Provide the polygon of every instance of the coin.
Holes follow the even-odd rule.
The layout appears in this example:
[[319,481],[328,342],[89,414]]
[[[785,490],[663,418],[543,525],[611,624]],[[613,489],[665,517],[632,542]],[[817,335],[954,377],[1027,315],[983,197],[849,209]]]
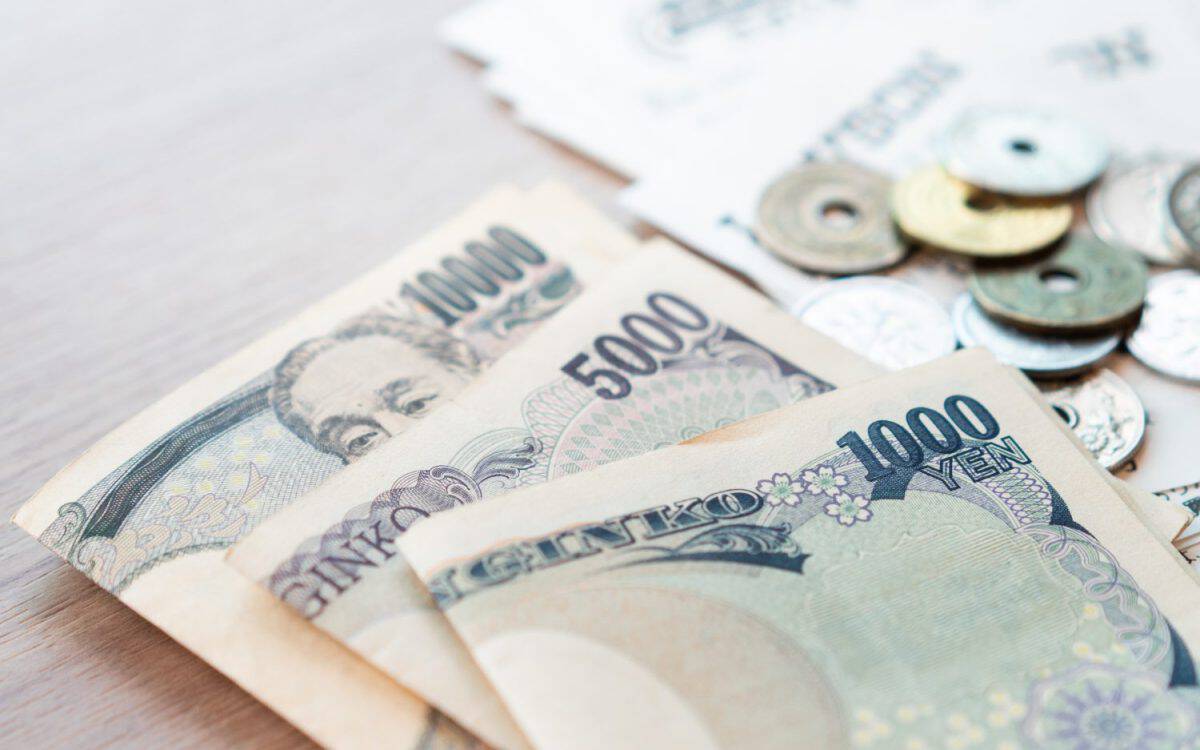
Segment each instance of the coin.
[[1085,338],[1055,338],[1030,334],[990,319],[968,293],[962,293],[955,301],[952,314],[955,331],[960,342],[964,347],[983,346],[989,349],[1000,361],[1019,368],[1032,377],[1064,377],[1087,369],[1112,352],[1121,341],[1117,333]]
[[1136,451],[1144,439],[1146,427],[1146,412],[1141,400],[1125,381],[1108,369],[1101,369],[1075,380],[1064,382],[1047,382],[1038,385],[1044,397],[1095,457],[1101,465],[1108,469],[1114,469],[1125,463]]
[[1150,281],[1145,305],[1139,325],[1126,340],[1127,349],[1142,363],[1160,372],[1182,379],[1200,382],[1200,272],[1181,270],[1159,275]]
[[1194,164],[1181,173],[1175,181],[1170,191],[1168,202],[1171,225],[1187,247],[1187,260],[1194,265],[1200,265],[1200,164]]
[[1050,113],[981,108],[968,111],[947,130],[938,143],[943,166],[952,175],[981,188],[1010,195],[1033,196],[1053,196],[1073,192],[1091,182],[1103,172],[1109,160],[1109,148],[1101,136],[1078,121]]
[[1171,187],[1184,168],[1182,161],[1160,156],[1151,156],[1116,164],[1089,190],[1085,203],[1087,219],[1095,234],[1107,243],[1134,249],[1150,262],[1166,265],[1179,265],[1186,259],[1182,239],[1177,239],[1169,229],[1168,197]]
[[1132,253],[1083,235],[1072,235],[1048,254],[1025,262],[977,267],[968,281],[973,298],[987,313],[1012,325],[1039,331],[1070,333],[1116,326],[1141,308],[1146,293],[1147,273],[1144,261]]
[[833,274],[860,273],[893,265],[903,259],[908,249],[892,225],[888,201],[891,182],[887,177],[849,163],[815,163],[802,166],[780,176],[765,189],[759,203],[757,215],[757,234],[768,248],[788,262],[808,270]]
[[889,369],[900,369],[922,363],[950,353],[957,347],[950,318],[938,302],[920,289],[891,279],[871,276],[826,282],[792,310],[803,322],[832,338],[848,348]]
[[1025,254],[1050,244],[1064,234],[1072,221],[1072,210],[1069,204],[1023,201],[980,191],[949,175],[937,165],[915,171],[896,183],[892,192],[892,207],[894,218],[904,232],[915,239],[948,250],[976,256],[998,257]]

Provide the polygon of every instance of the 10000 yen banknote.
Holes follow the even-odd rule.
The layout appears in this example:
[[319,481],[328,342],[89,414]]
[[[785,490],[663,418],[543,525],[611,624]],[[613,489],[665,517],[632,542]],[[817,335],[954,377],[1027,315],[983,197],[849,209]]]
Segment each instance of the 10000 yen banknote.
[[384,446],[259,529],[235,548],[230,561],[308,618],[466,726],[507,726],[512,721],[394,546],[397,538],[417,521],[447,509],[488,499],[517,487],[535,485],[683,441],[710,430],[876,375],[876,367],[800,323],[736,280],[661,239],[620,266],[435,415],[410,432]]
[[1200,591],[1185,563],[1130,512],[1094,461],[1087,460],[1015,374],[978,349],[814,398],[663,451],[435,516],[400,537],[399,546],[535,746],[544,748],[677,747],[1182,747],[1195,740],[1200,726],[1200,692],[1192,654],[1200,644]]
[[322,743],[344,747],[374,745],[382,735],[396,748],[454,739],[450,723],[224,564],[224,550],[272,514],[426,416],[636,247],[632,239],[564,189],[550,185],[529,192],[501,189],[396,257],[188,384],[113,432],[52,480],[17,514],[16,522],[103,587]]

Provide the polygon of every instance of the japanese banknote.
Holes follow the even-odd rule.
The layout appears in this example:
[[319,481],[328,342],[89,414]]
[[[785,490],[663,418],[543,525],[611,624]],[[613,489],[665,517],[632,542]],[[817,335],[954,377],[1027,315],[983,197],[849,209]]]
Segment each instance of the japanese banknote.
[[[660,239],[626,261],[439,411],[266,523],[234,548],[229,561],[309,620],[467,727],[485,727],[486,736],[499,736],[511,719],[396,548],[398,538],[430,516],[681,442],[715,429],[880,374],[877,368],[805,326],[728,276]],[[1164,539],[1170,540],[1186,521],[1171,505],[1140,496],[1116,480],[1106,478]],[[1061,421],[1050,426],[1070,436]]]
[[1181,557],[1134,518],[1094,464],[1083,457],[1016,375],[977,350],[857,386],[841,389],[659,452],[430,518],[400,538],[399,546],[536,747],[598,748],[635,745],[704,747],[1183,746],[1195,737],[1200,715],[1193,653],[1200,642],[1200,590]]
[[[633,240],[564,188],[548,184],[525,194],[511,187],[497,191],[382,266],[334,294],[130,420],[53,478],[17,515],[16,522],[96,582],[320,742],[341,747],[373,747],[383,735],[397,748],[475,742],[420,700],[295,615],[273,597],[224,563],[225,550],[269,517],[436,410],[530,332],[569,303],[635,246]],[[519,744],[516,736],[495,736],[494,743]]]
[[671,445],[755,414],[783,406],[877,374],[877,368],[804,325],[717,269],[660,239],[626,261],[461,394],[400,439],[393,440],[270,521],[236,547],[230,561],[311,621],[468,727],[498,728],[484,734],[497,737],[511,720],[395,548],[396,539],[412,525],[432,514]]

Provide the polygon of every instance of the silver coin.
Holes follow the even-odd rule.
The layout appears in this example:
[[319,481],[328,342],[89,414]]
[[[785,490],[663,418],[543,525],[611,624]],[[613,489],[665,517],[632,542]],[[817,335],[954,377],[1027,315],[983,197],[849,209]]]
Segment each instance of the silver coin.
[[1168,211],[1174,236],[1181,239],[1187,250],[1187,260],[1194,265],[1200,265],[1200,164],[1193,164],[1181,173],[1174,182],[1170,191],[1168,201]]
[[991,191],[1020,196],[1046,196],[1070,193],[1090,183],[1104,171],[1109,159],[1109,148],[1102,137],[1078,121],[1050,113],[981,108],[970,110],[951,125],[938,143],[943,166],[953,175],[974,185]]
[[956,340],[949,316],[936,300],[918,288],[886,278],[860,277],[823,283],[792,311],[805,323],[846,347],[889,369],[900,369],[923,363],[954,352]]
[[1120,335],[1114,334],[1083,338],[1056,338],[1031,334],[1003,324],[990,318],[974,300],[970,292],[965,292],[955,300],[952,315],[956,335],[964,347],[985,346],[1002,362],[1019,368],[1032,377],[1064,377],[1086,370],[1112,352],[1120,342]]
[[1146,412],[1141,400],[1125,381],[1107,369],[1102,369],[1068,382],[1048,382],[1038,385],[1043,395],[1052,408],[1062,417],[1102,466],[1108,469],[1114,469],[1125,463],[1137,450],[1144,438],[1146,427]]
[[1167,202],[1172,185],[1184,169],[1184,162],[1157,155],[1132,161],[1124,161],[1115,165],[1089,190],[1085,203],[1087,219],[1096,236],[1108,244],[1133,248],[1150,262],[1166,265],[1179,265],[1186,259],[1182,240],[1171,228]]
[[893,265],[903,259],[908,249],[894,228],[889,201],[891,180],[880,174],[852,164],[838,162],[805,164],[781,175],[764,190],[757,211],[757,234],[766,246],[785,260],[807,270],[833,274],[860,273]]
[[1150,280],[1145,304],[1139,324],[1126,340],[1127,349],[1142,363],[1165,374],[1185,380],[1200,382],[1200,273],[1189,270],[1179,270],[1157,276]]

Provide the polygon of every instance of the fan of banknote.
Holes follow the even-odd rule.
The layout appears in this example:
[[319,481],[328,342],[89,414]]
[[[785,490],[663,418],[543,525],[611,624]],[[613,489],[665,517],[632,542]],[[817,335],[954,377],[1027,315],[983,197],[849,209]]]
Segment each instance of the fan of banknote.
[[622,200],[667,235],[641,242],[561,184],[498,188],[388,262],[324,299],[119,427],[41,488],[14,520],[57,554],[325,746],[427,748],[1177,748],[1200,744],[1200,693],[1192,651],[1200,651],[1200,582],[1188,558],[1200,537],[1193,421],[1200,412],[1200,170],[1187,85],[1200,69],[1200,16],[1186,3],[965,3],[685,2],[484,0],[448,20],[444,34],[455,47],[488,63],[486,85],[515,103],[518,118],[636,179]]

